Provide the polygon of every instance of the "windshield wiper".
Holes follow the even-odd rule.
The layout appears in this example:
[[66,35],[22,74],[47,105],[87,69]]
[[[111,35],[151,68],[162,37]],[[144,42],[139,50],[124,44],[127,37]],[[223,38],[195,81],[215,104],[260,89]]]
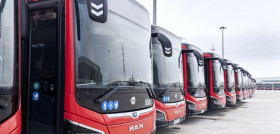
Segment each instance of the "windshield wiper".
[[112,87],[108,89],[111,90],[107,92],[100,97],[99,97],[93,101],[100,104],[101,103],[109,97],[120,88],[130,87],[132,86],[118,86],[116,87]]
[[[165,88],[165,89],[160,95],[160,97],[162,97],[168,92],[174,88]],[[179,88],[183,95],[185,95],[185,92],[181,89],[183,88]]]
[[165,88],[165,89],[160,95],[160,97],[162,97],[173,88]]
[[[99,103],[99,104],[103,102],[104,101],[109,97],[115,92],[119,89],[122,88],[127,88],[136,87],[134,86],[117,86],[115,87],[111,87],[107,89],[110,91],[108,91],[102,95],[102,96],[95,99],[94,101],[95,103]],[[155,99],[156,95],[155,94],[148,83],[138,82],[129,82],[129,84],[135,85],[136,83],[147,84],[149,88],[145,88],[149,94],[151,98]]]
[[8,108],[8,106],[7,102],[6,102],[1,99],[0,100],[0,106],[5,109],[7,106]]
[[135,85],[140,83],[141,84],[146,85],[149,87],[147,88],[146,89],[150,97],[154,99],[156,98],[156,96],[152,88],[151,88],[149,83],[147,83],[140,81],[138,82],[132,81],[127,82],[130,84],[128,85],[134,85],[135,87]]
[[192,91],[191,94],[193,94],[197,91],[201,89],[204,91],[204,90],[206,87],[207,86],[202,86],[197,88],[193,87],[188,87],[188,89],[196,89]]
[[186,95],[186,93],[184,89],[185,88],[180,88],[180,89],[182,93],[182,95]]
[[[191,89],[192,89],[191,94],[190,92],[191,95],[195,93],[199,88],[189,87],[188,86],[188,90]],[[194,89],[194,90],[193,91],[193,89]]]

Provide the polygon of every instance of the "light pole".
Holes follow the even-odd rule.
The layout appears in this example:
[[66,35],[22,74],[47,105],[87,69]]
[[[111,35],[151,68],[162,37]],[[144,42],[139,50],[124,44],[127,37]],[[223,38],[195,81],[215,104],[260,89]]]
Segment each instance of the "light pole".
[[157,23],[157,0],[153,0],[153,24],[156,25]]
[[224,29],[226,29],[226,27],[222,26],[224,27],[220,27],[220,30],[222,30],[222,57],[224,60]]
[[214,45],[212,45],[212,49],[209,49],[214,53],[215,50],[218,50],[214,48]]

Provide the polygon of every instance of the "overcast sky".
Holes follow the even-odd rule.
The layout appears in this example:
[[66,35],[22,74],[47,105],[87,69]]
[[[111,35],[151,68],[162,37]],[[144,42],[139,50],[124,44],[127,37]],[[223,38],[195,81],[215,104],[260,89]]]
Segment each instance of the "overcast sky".
[[[214,45],[217,50],[215,52],[220,55],[222,55],[221,51],[222,49],[221,32],[220,27],[223,26],[228,27],[225,31],[225,58],[229,59],[239,64],[251,73],[255,77],[280,77],[280,0],[158,0],[158,25],[163,27],[181,37],[185,38],[187,42],[196,45],[205,51],[211,51],[212,45]],[[152,18],[152,8],[153,0],[137,0],[147,8],[150,12]]]

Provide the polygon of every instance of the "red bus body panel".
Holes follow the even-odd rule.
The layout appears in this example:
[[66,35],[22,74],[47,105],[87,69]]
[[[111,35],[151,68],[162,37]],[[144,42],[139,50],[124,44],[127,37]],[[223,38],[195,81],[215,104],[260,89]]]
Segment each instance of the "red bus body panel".
[[[7,120],[0,125],[0,130],[1,134],[19,134],[21,132],[22,126],[21,108],[21,103],[19,103],[19,108],[16,113]],[[19,100],[20,102],[20,99]]]
[[[179,102],[177,107],[175,106],[169,106],[168,104],[162,103],[156,100],[155,99],[156,109],[162,111],[160,112],[164,112],[166,121],[170,121],[180,118],[184,117],[186,114],[186,106],[185,99],[180,105]],[[178,112],[176,115],[175,112]]]

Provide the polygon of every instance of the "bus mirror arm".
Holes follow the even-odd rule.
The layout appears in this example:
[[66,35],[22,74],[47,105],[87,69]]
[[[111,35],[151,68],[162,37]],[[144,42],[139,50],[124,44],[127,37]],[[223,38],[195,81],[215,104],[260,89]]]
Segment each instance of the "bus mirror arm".
[[152,38],[157,38],[160,43],[162,47],[163,54],[167,57],[171,57],[172,55],[172,43],[169,39],[168,37],[161,33],[152,33]]
[[156,96],[153,90],[149,84],[148,83],[140,82],[146,84],[147,84],[149,88],[148,90],[147,88],[147,90],[151,96],[151,98],[156,99]]
[[6,109],[4,108],[8,107],[8,104],[0,98],[0,108],[2,109]]

